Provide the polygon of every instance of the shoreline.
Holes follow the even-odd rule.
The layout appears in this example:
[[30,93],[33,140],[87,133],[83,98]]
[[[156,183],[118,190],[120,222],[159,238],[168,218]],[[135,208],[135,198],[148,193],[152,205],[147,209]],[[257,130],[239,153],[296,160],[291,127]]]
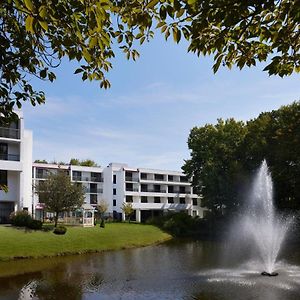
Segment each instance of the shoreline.
[[12,227],[1,227],[0,232],[0,264],[24,260],[31,260],[57,257],[78,256],[81,254],[90,254],[144,247],[157,245],[172,239],[173,237],[154,226],[150,225],[119,223],[107,223],[104,229],[97,227],[86,228],[80,227],[68,227],[67,234],[59,236],[51,232],[31,231],[29,232],[23,229],[19,229]]

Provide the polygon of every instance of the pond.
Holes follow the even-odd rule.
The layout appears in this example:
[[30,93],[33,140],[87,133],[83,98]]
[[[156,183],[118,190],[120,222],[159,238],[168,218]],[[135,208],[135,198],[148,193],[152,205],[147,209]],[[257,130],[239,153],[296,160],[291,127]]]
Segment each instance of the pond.
[[233,264],[220,258],[225,250],[223,243],[196,241],[172,241],[160,245],[142,248],[94,254],[32,260],[23,260],[12,262],[0,263],[0,300],[25,299],[83,299],[87,300],[98,299],[159,299],[230,300],[234,299],[299,300],[300,290],[300,254],[291,247],[284,255],[290,259],[279,263],[279,276],[271,278],[261,276],[259,268],[254,262],[247,266],[240,266],[236,260]]

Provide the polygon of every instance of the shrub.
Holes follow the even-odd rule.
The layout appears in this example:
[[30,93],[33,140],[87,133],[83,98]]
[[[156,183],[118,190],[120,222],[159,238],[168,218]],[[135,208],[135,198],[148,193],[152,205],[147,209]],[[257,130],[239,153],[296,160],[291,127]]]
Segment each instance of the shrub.
[[36,220],[33,219],[28,223],[27,227],[34,230],[41,230],[43,225],[43,224],[40,220]]
[[42,231],[46,232],[53,231],[54,227],[54,225],[45,225],[43,226],[42,227]]
[[59,226],[55,228],[54,227],[53,233],[59,235],[64,235],[66,233],[67,229],[67,228],[63,226]]
[[29,223],[32,221],[32,217],[29,215],[27,211],[16,211],[18,212],[13,212],[10,216],[10,220],[13,226],[24,227],[28,227]]

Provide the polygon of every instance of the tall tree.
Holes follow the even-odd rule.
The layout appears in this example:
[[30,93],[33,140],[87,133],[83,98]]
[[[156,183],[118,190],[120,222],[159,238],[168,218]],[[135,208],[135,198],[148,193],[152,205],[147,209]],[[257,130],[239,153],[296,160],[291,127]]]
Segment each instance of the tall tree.
[[255,165],[265,157],[271,170],[275,187],[275,199],[278,206],[284,208],[300,209],[300,119],[300,102],[294,102],[293,104],[281,107],[280,109],[269,112],[263,113],[256,119],[249,121],[247,125],[248,133],[245,139],[245,143],[247,147],[244,152],[247,153],[246,162],[247,167]]
[[188,49],[198,55],[214,55],[213,71],[217,71],[221,64],[231,68],[234,64],[240,68],[247,66],[253,66],[259,61],[270,61],[265,69],[270,74],[287,75],[300,71],[299,0],[274,0],[252,1],[218,0],[203,1],[197,0],[86,0],[3,0],[0,6],[0,117],[8,120],[16,116],[13,112],[14,106],[21,107],[23,101],[29,101],[33,105],[45,103],[44,91],[36,91],[29,80],[34,76],[44,80],[54,81],[56,77],[54,71],[64,57],[79,62],[74,74],[81,74],[83,80],[98,80],[102,88],[108,88],[110,84],[105,75],[112,67],[112,60],[115,55],[116,45],[123,51],[127,58],[137,59],[139,54],[134,47],[136,42],[142,44],[153,36],[155,27],[159,28],[167,40],[171,35],[177,44],[184,37],[190,44]]
[[251,177],[264,158],[266,159],[273,177],[275,204],[282,209],[300,209],[300,102],[295,102],[290,105],[284,106],[277,110],[260,114],[257,118],[249,121],[245,124],[232,119],[225,121],[219,120],[216,125],[208,124],[202,127],[192,129],[188,141],[188,145],[191,152],[191,158],[185,162],[183,169],[192,180],[193,187],[203,196],[203,204],[217,213],[224,208],[229,212],[234,210],[240,203],[243,197],[239,194],[245,184],[249,184]]
[[45,209],[49,211],[54,213],[55,227],[57,226],[58,219],[59,213],[73,210],[80,207],[83,203],[84,199],[84,191],[82,186],[71,183],[70,178],[64,171],[60,171],[56,174],[49,174],[46,181],[40,182],[36,188],[39,198],[39,202],[44,203],[45,205]]
[[239,146],[243,142],[246,132],[246,128],[244,122],[238,122],[233,119],[229,119],[225,121],[219,119],[216,125],[208,124],[202,127],[196,127],[191,130],[188,141],[188,145],[191,152],[191,158],[185,161],[183,168],[184,172],[192,179],[193,186],[198,193],[202,195],[202,204],[216,213],[221,213],[225,207],[229,211],[233,210],[240,204],[238,195],[239,191],[237,187],[242,185],[245,177],[240,159]]

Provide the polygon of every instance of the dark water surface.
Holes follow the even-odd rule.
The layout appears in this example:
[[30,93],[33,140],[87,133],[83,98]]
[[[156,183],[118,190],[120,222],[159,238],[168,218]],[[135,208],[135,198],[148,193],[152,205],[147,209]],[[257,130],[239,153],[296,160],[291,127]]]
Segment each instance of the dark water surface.
[[274,278],[261,277],[259,264],[253,261],[244,266],[238,263],[225,265],[223,261],[219,259],[225,247],[220,243],[193,241],[173,241],[157,246],[96,254],[35,260],[27,260],[5,263],[0,263],[0,300],[25,299],[83,299],[87,300],[98,299],[157,299],[230,300],[240,299],[277,300],[300,300],[300,255],[291,248],[286,256],[290,259],[281,262],[278,266],[279,276]]

